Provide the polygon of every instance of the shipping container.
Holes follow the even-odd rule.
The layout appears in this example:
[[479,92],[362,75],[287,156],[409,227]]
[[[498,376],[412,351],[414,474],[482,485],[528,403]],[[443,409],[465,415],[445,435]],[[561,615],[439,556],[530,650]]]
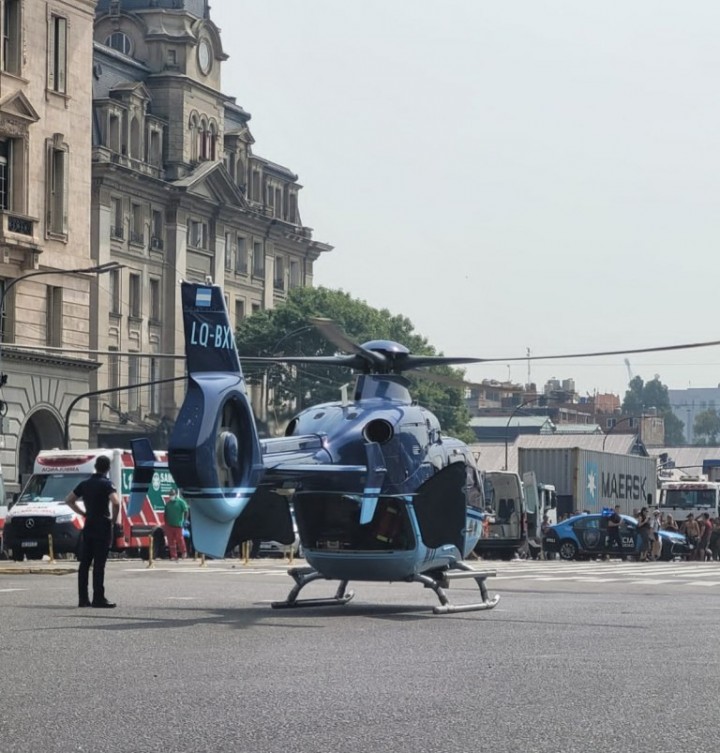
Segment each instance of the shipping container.
[[518,448],[519,474],[534,472],[538,482],[555,485],[558,515],[587,510],[591,513],[601,512],[604,508],[620,505],[623,513],[631,515],[635,509],[656,504],[657,480],[657,458],[592,451],[575,448],[538,449],[534,448]]

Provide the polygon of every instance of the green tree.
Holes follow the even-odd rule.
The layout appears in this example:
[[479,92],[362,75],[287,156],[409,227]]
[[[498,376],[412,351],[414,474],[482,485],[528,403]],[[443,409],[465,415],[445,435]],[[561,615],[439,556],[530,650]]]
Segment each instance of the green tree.
[[720,434],[720,418],[715,409],[709,409],[696,415],[693,426],[694,435],[707,438],[707,444],[712,445],[717,445],[717,435]]
[[[286,301],[273,309],[259,312],[243,320],[235,333],[241,360],[256,356],[333,356],[338,350],[309,321],[310,317],[327,317],[341,327],[351,340],[361,344],[371,340],[383,339],[398,342],[415,354],[435,355],[436,351],[424,338],[414,332],[412,323],[405,317],[393,315],[386,309],[378,310],[344,292],[320,288],[295,288],[289,293]],[[257,364],[243,360],[243,369],[249,383],[261,383],[265,378],[274,398],[273,408],[282,414],[291,410],[339,399],[341,385],[355,382],[351,370],[331,366],[301,365],[297,366]],[[438,383],[409,373],[413,397],[436,415],[445,433],[473,442],[474,436],[468,425],[469,419],[461,387]],[[436,367],[431,371],[461,380],[464,372],[448,367]]]
[[641,376],[636,376],[629,382],[622,406],[623,413],[630,415],[639,415],[651,408],[655,408],[657,412],[664,420],[665,444],[671,446],[685,444],[683,432],[684,424],[672,411],[670,404],[667,386],[660,381],[659,375],[655,375],[654,379],[645,383]]

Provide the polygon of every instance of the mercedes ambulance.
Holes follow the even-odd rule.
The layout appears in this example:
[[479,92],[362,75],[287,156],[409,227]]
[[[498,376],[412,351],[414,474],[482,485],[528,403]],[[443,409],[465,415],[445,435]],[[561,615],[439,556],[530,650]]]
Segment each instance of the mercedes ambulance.
[[[164,548],[164,499],[175,485],[169,471],[156,472],[139,516],[128,517],[126,510],[130,494],[134,466],[131,451],[118,449],[89,449],[85,450],[53,450],[41,451],[35,461],[33,474],[7,513],[4,526],[3,549],[16,561],[39,559],[50,552],[50,545],[54,554],[78,554],[80,534],[85,520],[72,511],[64,502],[66,497],[79,483],[94,473],[95,460],[100,454],[109,457],[111,464],[109,476],[121,498],[121,517],[122,535],[115,539],[112,550],[138,554],[147,559],[151,545],[155,556],[159,556]],[[156,459],[166,461],[166,453],[156,452]]]

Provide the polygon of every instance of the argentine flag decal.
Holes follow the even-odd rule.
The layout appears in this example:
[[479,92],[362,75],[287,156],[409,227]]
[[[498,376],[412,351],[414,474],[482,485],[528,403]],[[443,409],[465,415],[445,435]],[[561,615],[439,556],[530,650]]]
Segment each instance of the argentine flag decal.
[[195,303],[196,307],[211,307],[211,288],[198,288],[196,292],[196,296]]

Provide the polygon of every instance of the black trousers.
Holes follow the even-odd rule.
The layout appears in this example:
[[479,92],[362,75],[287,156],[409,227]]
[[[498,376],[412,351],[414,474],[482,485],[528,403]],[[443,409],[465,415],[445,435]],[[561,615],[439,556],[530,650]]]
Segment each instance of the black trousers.
[[87,525],[82,534],[82,543],[80,553],[80,562],[78,572],[78,593],[80,602],[89,600],[88,584],[90,567],[93,566],[93,601],[99,602],[105,599],[104,583],[105,567],[111,543],[112,527],[110,521],[91,526]]
[[616,545],[618,554],[623,555],[622,540],[621,542],[620,532],[618,527],[608,527],[608,545],[610,553]]

